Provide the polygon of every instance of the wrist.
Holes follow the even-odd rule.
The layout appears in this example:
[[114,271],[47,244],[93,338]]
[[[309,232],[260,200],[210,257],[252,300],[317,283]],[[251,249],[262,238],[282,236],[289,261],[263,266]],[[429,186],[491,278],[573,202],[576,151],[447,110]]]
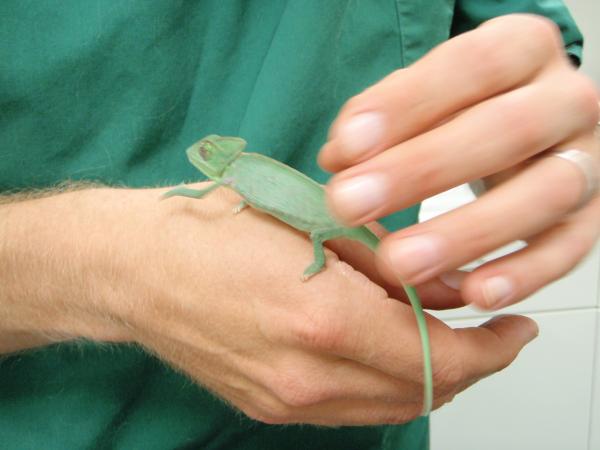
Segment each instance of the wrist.
[[102,281],[106,278],[107,252],[100,249],[101,242],[93,240],[102,234],[103,224],[106,220],[107,196],[111,195],[111,189],[88,189],[40,198],[4,204],[0,206],[0,266],[4,267],[0,275],[0,307],[4,313],[0,317],[0,351],[34,346],[81,337],[98,340],[119,340],[124,334],[112,316],[106,302],[100,297],[105,289]]

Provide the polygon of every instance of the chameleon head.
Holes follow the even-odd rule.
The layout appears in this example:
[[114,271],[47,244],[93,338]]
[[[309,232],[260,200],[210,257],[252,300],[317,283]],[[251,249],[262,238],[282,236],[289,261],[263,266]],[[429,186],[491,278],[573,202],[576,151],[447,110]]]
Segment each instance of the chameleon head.
[[234,160],[240,155],[246,146],[246,141],[238,137],[224,137],[216,135],[209,135],[188,148],[186,152],[191,163],[207,176],[212,179],[221,177],[224,171],[229,165]]

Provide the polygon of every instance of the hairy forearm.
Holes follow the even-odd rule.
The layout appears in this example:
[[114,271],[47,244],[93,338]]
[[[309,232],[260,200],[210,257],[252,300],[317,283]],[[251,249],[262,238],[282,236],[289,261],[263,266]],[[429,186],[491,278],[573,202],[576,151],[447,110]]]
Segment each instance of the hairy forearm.
[[112,334],[108,320],[96,311],[98,298],[104,285],[99,279],[104,274],[96,269],[103,266],[102,259],[109,257],[106,249],[100,249],[100,240],[94,241],[94,235],[101,233],[103,224],[97,221],[104,215],[98,212],[103,195],[111,196],[111,190],[91,189],[81,190],[82,185],[70,188],[6,196],[0,200],[0,306],[0,354],[79,337],[99,339]]

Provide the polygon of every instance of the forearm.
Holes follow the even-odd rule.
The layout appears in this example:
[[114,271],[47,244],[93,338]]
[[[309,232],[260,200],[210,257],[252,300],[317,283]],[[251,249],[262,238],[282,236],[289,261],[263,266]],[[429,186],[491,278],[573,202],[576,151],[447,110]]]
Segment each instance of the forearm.
[[102,232],[102,224],[97,222],[103,215],[97,212],[99,195],[111,195],[109,190],[88,189],[78,191],[45,195],[40,198],[5,197],[0,205],[0,317],[0,354],[78,337],[94,339],[110,338],[115,330],[111,330],[110,321],[98,313],[98,300],[102,295],[104,273],[96,268],[106,267],[109,261],[103,261],[108,255],[107,249],[99,248],[102,242],[94,236]]

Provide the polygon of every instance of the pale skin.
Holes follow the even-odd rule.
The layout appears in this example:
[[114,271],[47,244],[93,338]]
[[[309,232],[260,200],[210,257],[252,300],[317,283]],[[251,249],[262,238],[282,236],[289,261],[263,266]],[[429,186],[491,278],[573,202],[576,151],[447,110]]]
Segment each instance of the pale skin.
[[[0,234],[5,237],[0,255],[2,295],[0,299],[0,324],[3,353],[79,337],[102,341],[138,343],[181,370],[253,418],[269,423],[363,424],[403,422],[420,415],[423,392],[421,346],[411,306],[396,300],[403,291],[390,287],[387,292],[327,250],[327,269],[307,282],[300,282],[299,275],[314,255],[307,236],[266,215],[250,209],[236,215],[232,211],[241,199],[231,191],[220,189],[201,201],[179,198],[158,204],[157,198],[167,190],[89,189],[0,206]],[[506,366],[537,332],[535,325],[526,318],[511,316],[481,327],[454,331],[431,317],[428,324],[433,348],[435,407],[440,405],[475,381]],[[338,254],[379,282],[370,251],[361,244],[344,241],[335,247]]]
[[[542,158],[549,151],[575,148],[591,154],[598,165],[600,144],[593,131],[598,121],[598,94],[593,82],[573,68],[564,51],[557,26],[545,19],[522,14],[493,19],[475,30],[443,44],[409,68],[397,71],[349,101],[342,109],[319,156],[321,166],[336,173],[328,187],[328,203],[339,220],[351,226],[366,223],[473,179],[483,178],[490,191],[471,204],[427,222],[391,234],[381,243],[379,271],[392,283],[425,284],[440,277],[461,292],[461,301],[485,309],[498,309],[517,302],[569,272],[592,249],[600,233],[600,196],[578,208],[584,189],[584,177],[572,164],[557,158]],[[484,265],[470,274],[453,270],[515,240],[527,240],[528,248]]]
[[[346,241],[333,242],[327,254],[327,269],[302,284],[298,276],[312,259],[312,244],[304,234],[251,208],[237,215],[231,213],[241,199],[234,193],[221,188],[201,201],[181,198],[159,203],[158,198],[169,189],[88,189],[0,205],[0,352],[7,353],[80,337],[111,342],[136,342],[183,371],[249,416],[267,423],[309,423],[327,425],[402,423],[418,416],[423,405],[421,346],[413,312],[404,299],[396,277],[386,272],[385,247],[380,254],[383,264],[363,245]],[[455,330],[428,316],[434,374],[436,408],[476,381],[506,367],[537,333],[536,324],[523,316],[505,316],[478,327]],[[417,287],[425,307],[451,308],[469,300],[466,281],[459,292],[431,276]],[[596,240],[597,210],[592,204],[563,220],[584,232],[584,243]],[[524,194],[498,188],[488,209],[501,208],[509,218],[519,213],[518,202]],[[334,138],[321,156],[321,162],[333,170],[352,166],[352,162],[339,163]],[[448,151],[457,167],[479,166],[460,152]],[[416,184],[398,196],[402,203],[422,195]],[[579,187],[575,177],[566,181],[567,200],[577,196]],[[440,59],[456,65],[455,71],[469,68],[453,54]],[[575,128],[587,129],[592,115],[590,105],[578,119],[586,123]],[[555,194],[541,188],[534,204],[542,206],[540,201]],[[488,157],[497,164],[487,172],[503,174],[503,162]],[[375,164],[384,153],[376,149],[367,164]],[[476,252],[463,242],[458,254]],[[342,111],[336,127],[349,117],[347,108]],[[523,51],[522,41],[514,44],[513,55]],[[557,99],[565,109],[571,100],[566,97]],[[449,233],[460,232],[445,221]],[[436,114],[438,123],[447,119],[442,113]],[[563,70],[569,81],[575,72]],[[388,244],[399,235],[391,235],[385,239]],[[567,257],[580,260],[583,252]],[[414,156],[411,163],[418,164],[421,157]],[[451,49],[450,42],[437,50]],[[556,84],[567,83],[557,76]],[[424,94],[431,89],[425,81]],[[488,141],[497,134],[489,131]]]

